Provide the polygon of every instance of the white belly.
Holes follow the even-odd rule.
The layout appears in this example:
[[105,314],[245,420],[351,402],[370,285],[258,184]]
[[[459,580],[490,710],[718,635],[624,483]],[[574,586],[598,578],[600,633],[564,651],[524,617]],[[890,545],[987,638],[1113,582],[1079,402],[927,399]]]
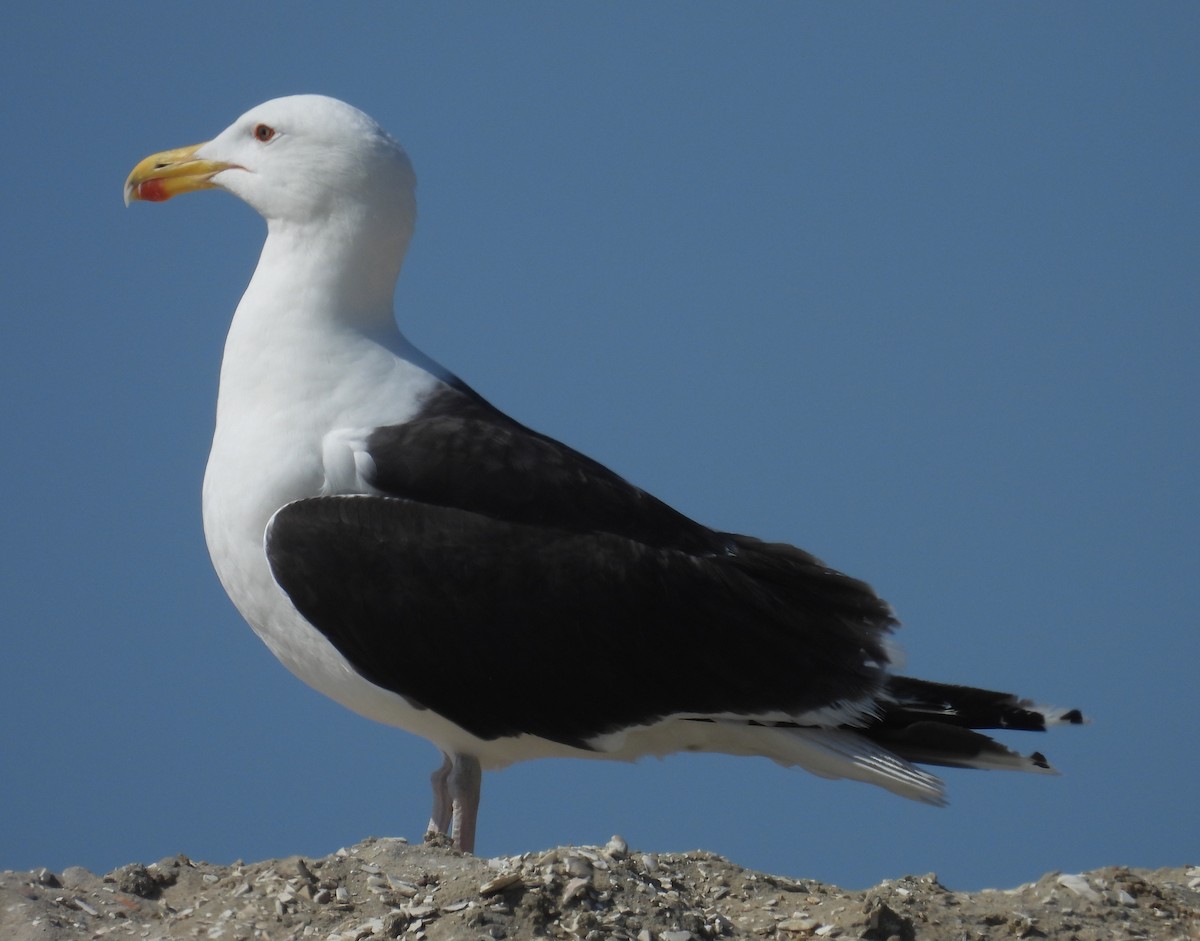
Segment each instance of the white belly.
[[[336,493],[372,493],[372,488],[354,472],[356,461],[350,450],[371,428],[410,420],[421,392],[436,385],[440,380],[415,363],[368,344],[366,349],[350,351],[357,360],[356,389],[349,386],[342,366],[349,354],[330,351],[304,375],[302,383],[294,368],[286,373],[270,370],[259,356],[243,376],[231,372],[227,347],[217,424],[203,486],[203,524],[210,555],[220,581],[239,612],[277,658],[302,681],[358,714],[427,738],[440,748],[477,755],[485,766],[494,767],[513,761],[511,747],[493,755],[493,747],[428,710],[416,708],[401,696],[376,686],[359,675],[323,634],[302,618],[273,578],[264,549],[264,533],[273,513],[294,500]],[[576,750],[530,739],[528,756],[572,753]],[[332,365],[339,381],[318,393],[321,371]]]

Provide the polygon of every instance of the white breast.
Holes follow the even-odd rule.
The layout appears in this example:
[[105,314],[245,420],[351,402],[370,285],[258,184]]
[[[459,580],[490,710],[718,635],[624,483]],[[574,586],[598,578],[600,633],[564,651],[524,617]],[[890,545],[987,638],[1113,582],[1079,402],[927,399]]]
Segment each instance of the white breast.
[[308,338],[240,329],[236,318],[225,349],[216,427],[203,487],[204,531],[213,563],[222,584],[239,611],[279,660],[303,681],[350,708],[383,722],[407,726],[403,713],[410,710],[401,698],[371,685],[356,674],[322,634],[302,619],[273,579],[264,551],[264,532],[273,513],[291,501],[324,494],[372,492],[363,477],[370,460],[361,449],[370,428],[410,420],[424,394],[439,384],[439,378],[403,355],[407,346],[398,333],[385,344],[355,332],[326,332],[316,344]]

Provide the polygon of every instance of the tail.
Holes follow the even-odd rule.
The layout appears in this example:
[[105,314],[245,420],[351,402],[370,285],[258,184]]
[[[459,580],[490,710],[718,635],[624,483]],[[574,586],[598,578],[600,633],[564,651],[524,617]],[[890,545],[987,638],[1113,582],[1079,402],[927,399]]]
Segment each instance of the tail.
[[1066,710],[1040,706],[1011,694],[891,676],[876,704],[876,716],[861,726],[820,727],[787,722],[711,720],[704,749],[735,754],[761,754],[787,766],[799,766],[821,777],[858,780],[879,786],[904,797],[936,805],[945,804],[943,781],[915,764],[978,769],[1013,770],[1057,774],[1040,751],[1025,756],[1002,745],[976,729],[1003,729],[1043,731],[1052,724],[1081,724],[1086,721],[1078,709]]
[[1016,770],[1056,773],[1039,751],[1026,756],[1011,750],[975,729],[1006,729],[1043,732],[1053,724],[1082,724],[1085,720],[1080,710],[1045,707],[1007,693],[894,676],[888,678],[884,694],[878,702],[881,712],[877,721],[861,731],[862,735],[908,761],[931,765],[966,768]]

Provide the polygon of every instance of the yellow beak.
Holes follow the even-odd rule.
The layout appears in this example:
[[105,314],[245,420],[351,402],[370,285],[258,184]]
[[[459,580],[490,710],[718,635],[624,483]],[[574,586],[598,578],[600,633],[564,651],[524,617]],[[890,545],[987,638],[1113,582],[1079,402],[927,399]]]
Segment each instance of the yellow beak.
[[132,200],[165,201],[174,195],[217,186],[210,181],[212,176],[235,165],[218,161],[195,159],[194,154],[203,144],[191,146],[157,153],[147,157],[136,165],[125,182],[124,197],[127,206]]

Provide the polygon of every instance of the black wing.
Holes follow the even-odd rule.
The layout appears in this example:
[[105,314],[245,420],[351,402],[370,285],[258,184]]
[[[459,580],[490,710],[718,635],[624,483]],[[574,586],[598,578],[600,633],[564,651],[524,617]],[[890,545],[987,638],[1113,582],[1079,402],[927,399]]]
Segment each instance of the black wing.
[[881,637],[894,624],[889,608],[868,588],[796,548],[706,529],[576,451],[519,425],[467,389],[446,388],[427,401],[415,421],[376,430],[366,442],[375,467],[372,484],[392,497],[319,497],[293,503],[276,513],[266,538],[272,572],[302,615],[317,627],[365,678],[448,717],[482,739],[528,733],[582,747],[587,738],[672,714],[797,714],[844,700],[858,700],[877,691],[887,659]]
[[581,747],[594,736],[672,715],[799,713],[844,700],[859,700],[878,689],[885,659],[879,640],[887,609],[859,583],[827,569],[799,550],[739,538],[733,554],[699,556],[606,533],[587,533],[501,520],[473,512],[386,497],[344,496],[301,500],[278,511],[268,531],[266,549],[274,574],[301,614],[318,628],[366,679],[447,717],[484,740],[527,733]]
[[467,509],[506,520],[575,531],[607,532],[626,536],[649,545],[670,546],[697,553],[725,551],[727,539],[684,516],[595,461],[557,441],[529,429],[503,414],[467,387],[444,387],[424,402],[418,417],[404,424],[377,428],[368,438],[367,447],[376,469],[370,483],[385,493],[429,504]]

